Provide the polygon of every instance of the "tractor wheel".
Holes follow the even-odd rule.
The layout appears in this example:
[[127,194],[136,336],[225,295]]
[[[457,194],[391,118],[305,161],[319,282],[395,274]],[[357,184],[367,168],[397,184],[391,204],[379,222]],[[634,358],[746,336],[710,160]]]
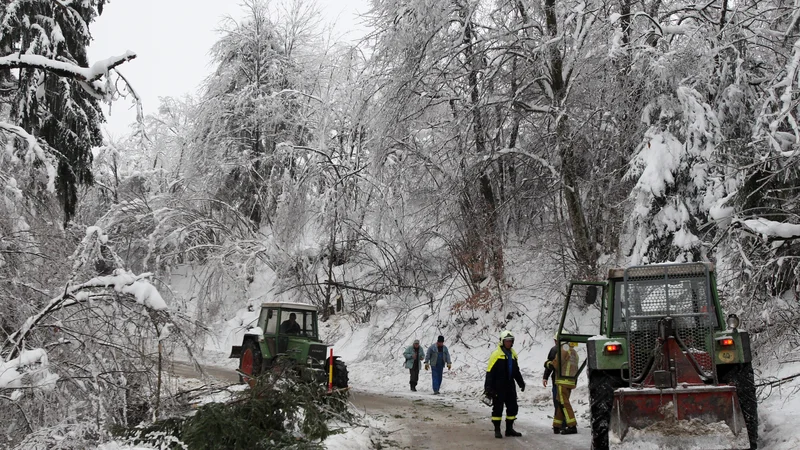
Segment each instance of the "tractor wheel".
[[609,432],[614,395],[614,390],[618,387],[622,386],[622,382],[618,378],[614,377],[603,371],[596,370],[589,373],[589,384],[590,406],[591,416],[592,450],[609,450],[609,440],[608,436]]
[[[349,380],[348,371],[345,363],[338,359],[334,359],[333,387],[338,388],[347,388]],[[328,374],[329,373],[330,359],[326,359],[325,373]],[[328,379],[326,374],[326,384]]]
[[247,381],[252,387],[255,383],[255,377],[261,376],[263,359],[260,348],[256,342],[248,338],[243,344],[240,360],[239,369],[241,372],[252,376],[253,378],[246,380],[244,378],[240,373],[239,377],[241,383]]
[[758,430],[758,407],[753,368],[751,363],[744,363],[730,366],[720,377],[721,382],[735,385],[737,389],[737,394],[744,417],[750,443],[750,449],[753,450],[757,449]]

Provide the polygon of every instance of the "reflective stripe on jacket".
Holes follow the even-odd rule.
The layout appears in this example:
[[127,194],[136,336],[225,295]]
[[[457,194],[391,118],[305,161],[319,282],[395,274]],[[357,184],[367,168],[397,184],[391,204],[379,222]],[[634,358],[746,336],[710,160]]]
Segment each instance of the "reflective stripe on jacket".
[[508,368],[508,363],[506,355],[501,346],[499,345],[491,354],[488,362],[485,383],[485,390],[500,393],[515,387],[514,379],[520,387],[525,385],[523,378],[519,369],[518,359],[516,351],[512,348],[511,350],[512,362],[512,373],[509,377]]

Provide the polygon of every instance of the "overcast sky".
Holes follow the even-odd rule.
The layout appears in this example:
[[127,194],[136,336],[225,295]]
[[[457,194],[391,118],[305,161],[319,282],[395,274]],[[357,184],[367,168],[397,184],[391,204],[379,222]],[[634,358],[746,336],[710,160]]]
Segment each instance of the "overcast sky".
[[[132,50],[137,54],[137,58],[121,66],[120,71],[131,83],[142,98],[145,113],[154,112],[158,106],[158,97],[180,96],[186,93],[194,93],[210,71],[208,51],[218,38],[217,30],[223,16],[241,17],[241,0],[113,0],[105,6],[103,14],[91,27],[94,40],[89,50],[90,65],[95,61]],[[355,14],[367,12],[369,0],[316,0],[324,12],[325,20],[333,20],[338,17],[337,30],[342,33],[358,27]],[[104,107],[108,122],[105,126],[107,132],[114,138],[128,133],[128,125],[135,120],[135,111],[129,102],[118,102],[111,109]]]

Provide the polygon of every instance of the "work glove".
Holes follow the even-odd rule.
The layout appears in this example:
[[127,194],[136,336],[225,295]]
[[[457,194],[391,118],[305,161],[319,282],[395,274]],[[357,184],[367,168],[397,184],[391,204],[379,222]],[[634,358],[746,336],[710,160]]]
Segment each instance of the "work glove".
[[494,391],[490,389],[485,389],[483,394],[485,397],[493,399],[495,396],[496,395]]
[[430,367],[429,364],[425,364],[425,369],[426,371],[429,370]]
[[520,386],[520,391],[523,392],[524,392],[525,388],[525,383],[521,383]]
[[451,364],[448,363],[447,366],[448,370],[452,369],[451,368]]

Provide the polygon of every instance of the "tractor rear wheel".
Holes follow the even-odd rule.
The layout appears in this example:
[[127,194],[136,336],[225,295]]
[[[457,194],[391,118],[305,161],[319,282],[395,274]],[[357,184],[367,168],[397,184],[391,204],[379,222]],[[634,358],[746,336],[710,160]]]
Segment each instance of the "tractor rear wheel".
[[[348,388],[349,377],[347,368],[345,363],[338,359],[334,359],[333,386],[335,388]],[[326,361],[325,371],[326,375],[326,383],[327,381],[327,374],[329,373],[330,361],[329,357]]]
[[622,381],[617,377],[615,377],[603,371],[597,370],[589,372],[589,390],[590,400],[591,422],[592,441],[591,450],[609,450],[609,441],[608,437],[615,389],[622,386]]
[[751,363],[743,363],[728,366],[718,366],[718,370],[725,367],[724,371],[720,377],[720,382],[735,385],[737,389],[737,394],[744,417],[750,443],[750,449],[753,450],[757,449],[758,430],[758,414],[757,410],[758,406],[755,385],[753,368]]
[[243,344],[242,349],[242,353],[240,358],[239,371],[253,377],[247,380],[240,373],[239,377],[241,383],[246,381],[252,387],[255,383],[255,378],[261,375],[263,360],[262,354],[259,346],[254,340],[248,339]]

